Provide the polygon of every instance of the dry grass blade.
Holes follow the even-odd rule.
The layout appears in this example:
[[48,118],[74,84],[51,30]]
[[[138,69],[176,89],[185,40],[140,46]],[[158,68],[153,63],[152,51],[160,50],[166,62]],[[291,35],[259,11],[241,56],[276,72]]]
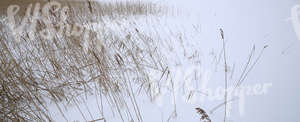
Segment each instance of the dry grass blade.
[[225,66],[224,71],[224,76],[225,88],[224,101],[225,105],[224,103],[225,108],[224,113],[224,122],[226,122],[227,112],[227,97],[228,93],[227,95],[228,90],[227,92],[228,82],[228,72],[227,74],[228,70],[227,63],[226,50],[226,46],[224,38],[224,33],[223,29],[220,29],[221,36],[222,38],[223,46],[223,50],[224,64],[224,68]]
[[105,122],[106,122],[104,118],[99,118],[101,119],[98,119],[90,121],[88,122],[96,122],[102,120]]

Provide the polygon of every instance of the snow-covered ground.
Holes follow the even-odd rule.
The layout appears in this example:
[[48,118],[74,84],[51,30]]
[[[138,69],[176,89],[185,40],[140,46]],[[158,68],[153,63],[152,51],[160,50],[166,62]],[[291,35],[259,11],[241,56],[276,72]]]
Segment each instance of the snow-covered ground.
[[[153,3],[166,6],[170,9],[170,13],[165,15],[135,16],[124,19],[119,19],[112,21],[108,18],[103,20],[103,22],[96,22],[91,24],[90,29],[96,31],[103,28],[105,22],[105,29],[109,29],[117,35],[124,36],[128,33],[133,33],[137,27],[141,33],[153,38],[158,46],[163,58],[166,60],[170,75],[161,77],[161,74],[153,71],[148,71],[154,81],[160,80],[160,84],[153,83],[162,89],[152,89],[153,94],[157,93],[153,100],[143,93],[135,96],[142,118],[143,122],[200,122],[200,117],[195,108],[200,107],[207,111],[213,122],[218,122],[223,121],[224,115],[224,82],[224,71],[225,67],[223,57],[223,45],[220,30],[221,27],[224,32],[226,45],[226,53],[228,69],[228,88],[234,90],[229,96],[228,100],[234,99],[227,104],[227,122],[296,122],[300,121],[296,114],[300,112],[300,99],[298,94],[300,77],[298,76],[300,72],[300,44],[290,18],[291,16],[291,9],[300,2],[295,0],[276,1],[268,0],[248,0],[244,1],[232,0],[225,0],[221,1],[213,0],[209,1],[199,0],[188,0],[184,1],[180,0],[154,0]],[[84,113],[87,120],[94,120],[103,117],[109,122],[117,122],[121,121],[119,114],[104,101],[104,116],[102,116],[97,106],[95,97],[91,96],[86,103],[79,106],[82,110],[89,111]],[[64,109],[66,117],[71,121],[83,121],[85,120],[75,106]],[[248,59],[252,53],[252,58],[250,62],[250,71],[239,89],[234,89],[241,76],[243,76],[243,72]],[[65,121],[54,105],[50,110],[57,111],[51,114],[58,122]],[[130,117],[124,116],[124,122],[131,122]],[[221,104],[220,108],[214,109],[214,108]],[[139,118],[133,117],[137,122]],[[252,70],[253,63],[255,65]]]
[[[179,11],[176,15],[134,17],[129,20],[118,20],[122,27],[115,30],[117,31],[122,28],[131,28],[134,26],[144,33],[158,39],[162,52],[166,58],[171,75],[178,88],[174,91],[162,90],[162,94],[155,101],[150,102],[148,98],[143,95],[136,96],[145,122],[171,121],[182,122],[184,121],[195,122],[199,121],[200,117],[196,112],[195,108],[200,107],[209,111],[223,102],[222,93],[216,89],[224,87],[224,67],[222,55],[222,42],[219,29],[222,28],[225,34],[226,47],[230,76],[229,81],[229,87],[233,87],[237,82],[255,44],[255,50],[254,59],[259,56],[260,51],[268,44],[257,64],[249,74],[243,85],[248,91],[244,93],[244,98],[238,95],[234,96],[235,100],[229,103],[231,107],[227,120],[230,122],[265,122],[269,121],[276,122],[286,121],[295,122],[299,120],[295,113],[299,112],[299,95],[297,95],[299,88],[299,78],[297,75],[300,71],[299,42],[293,29],[293,24],[287,20],[291,15],[291,8],[300,3],[292,0],[284,1],[258,0],[238,1],[234,0],[214,1],[193,0],[183,1],[178,1],[156,0],[155,3],[166,5]],[[213,112],[209,114],[212,121],[223,121],[224,105]],[[207,87],[211,89],[215,98],[203,97],[205,92],[201,88],[206,81]],[[104,114],[107,121],[120,121],[117,116],[109,112]],[[83,120],[80,116],[70,111],[69,116],[72,120]],[[95,102],[92,98],[88,105],[95,115],[98,113],[94,109]],[[174,94],[175,92],[176,118],[174,115]],[[172,86],[166,83],[166,88]],[[115,23],[111,21],[112,28]],[[132,26],[130,22],[136,22]]]

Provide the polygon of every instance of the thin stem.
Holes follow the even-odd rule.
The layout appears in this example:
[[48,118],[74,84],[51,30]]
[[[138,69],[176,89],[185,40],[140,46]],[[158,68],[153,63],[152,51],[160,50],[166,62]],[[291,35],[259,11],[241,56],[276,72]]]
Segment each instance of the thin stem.
[[224,63],[225,67],[224,72],[225,88],[225,92],[224,97],[225,98],[224,103],[225,107],[224,116],[224,122],[226,122],[227,110],[227,93],[228,81],[227,70],[228,72],[227,68],[227,64],[226,53],[226,46],[224,38],[224,33],[222,29],[220,29],[221,37],[222,37],[223,47],[223,51]]

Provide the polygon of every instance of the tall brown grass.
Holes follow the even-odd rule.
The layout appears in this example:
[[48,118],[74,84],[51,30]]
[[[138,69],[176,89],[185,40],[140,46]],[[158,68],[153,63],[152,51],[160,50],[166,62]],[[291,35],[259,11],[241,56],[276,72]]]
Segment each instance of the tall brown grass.
[[[102,115],[97,116],[94,121],[99,120],[105,120],[103,112],[103,101],[106,100],[119,114],[120,118],[124,121],[124,111],[132,119],[142,122],[142,118],[136,98],[136,93],[133,89],[137,87],[150,94],[148,88],[152,86],[149,83],[150,78],[147,72],[151,70],[157,70],[163,72],[166,66],[158,49],[157,50],[155,40],[140,32],[138,28],[128,28],[128,32],[125,36],[116,34],[113,30],[108,30],[104,27],[89,34],[90,40],[86,40],[82,37],[55,36],[52,40],[47,40],[40,38],[36,32],[35,35],[36,39],[32,40],[28,37],[28,32],[25,31],[21,37],[21,42],[16,42],[13,36],[7,26],[6,21],[2,21],[0,32],[0,94],[1,102],[0,113],[1,121],[53,121],[48,105],[53,102],[67,122],[68,120],[63,109],[69,105],[75,105],[80,112],[83,118],[87,121],[91,121],[83,114],[79,104],[84,103],[91,94],[94,94],[98,102],[97,106]],[[97,3],[88,1],[79,3],[69,2],[63,3],[72,8],[68,14],[69,20],[64,23],[72,26],[75,22],[91,26],[85,22],[102,22],[102,17],[106,16],[110,17],[112,21],[121,17],[135,16],[153,14],[158,14],[161,10],[153,4],[137,3]],[[87,51],[84,51],[84,42],[89,41],[89,47]],[[38,30],[46,27],[39,19]],[[55,12],[51,17],[54,18],[51,22],[55,24],[56,20]],[[132,105],[134,110],[130,111],[128,105]],[[24,17],[24,12],[19,14]],[[92,116],[89,110],[88,111],[89,115]]]

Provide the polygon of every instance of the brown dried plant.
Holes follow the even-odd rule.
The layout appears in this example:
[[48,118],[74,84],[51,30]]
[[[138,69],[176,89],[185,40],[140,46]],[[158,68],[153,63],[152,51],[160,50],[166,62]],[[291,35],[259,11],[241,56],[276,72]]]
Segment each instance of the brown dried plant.
[[[0,38],[0,113],[1,121],[53,121],[48,105],[54,104],[67,122],[68,120],[63,110],[70,105],[75,105],[78,110],[86,121],[94,121],[105,120],[103,106],[104,100],[118,112],[121,119],[125,121],[124,115],[132,120],[143,121],[136,98],[135,88],[140,88],[147,92],[147,88],[150,78],[147,73],[152,70],[157,70],[163,72],[166,66],[160,54],[160,50],[156,49],[156,43],[154,39],[138,31],[138,28],[129,28],[122,34],[118,34],[114,30],[107,27],[97,30],[93,30],[89,35],[89,40],[84,40],[84,37],[70,37],[57,35],[51,40],[42,39],[37,33],[34,34],[36,38],[32,40],[28,37],[28,32],[24,32],[21,36],[21,41],[17,42],[6,25],[6,21],[1,21]],[[69,19],[63,23],[69,26],[78,23],[88,26],[90,25],[85,23],[94,21],[107,24],[101,17],[108,16],[113,21],[130,16],[135,16],[151,14],[158,14],[160,9],[153,4],[145,3],[99,3],[87,1],[83,2],[65,2],[62,4],[67,5],[71,8],[68,13]],[[92,93],[97,99],[97,106],[101,114],[95,118],[102,118],[100,119],[88,120],[93,117],[87,106],[90,117],[86,117],[78,104],[84,104],[86,107],[86,100]],[[54,25],[58,18],[54,12],[49,18]],[[38,20],[37,31],[46,27],[41,20]],[[84,51],[84,42],[89,42],[89,47],[87,51]],[[19,14],[24,17],[24,12]],[[127,36],[122,36],[125,32]]]
[[201,117],[200,116],[200,121],[205,122],[211,122],[211,120],[208,115],[203,109],[198,107],[199,108],[195,108]]

